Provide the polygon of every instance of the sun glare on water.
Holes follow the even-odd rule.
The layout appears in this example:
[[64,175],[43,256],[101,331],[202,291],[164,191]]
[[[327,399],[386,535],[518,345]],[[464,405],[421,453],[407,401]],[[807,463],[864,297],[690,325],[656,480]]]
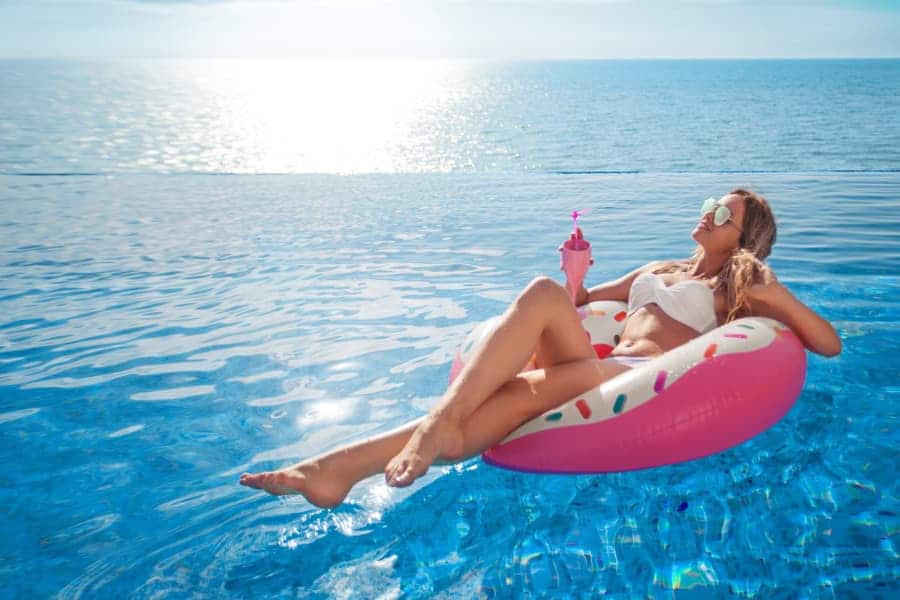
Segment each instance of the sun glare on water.
[[[453,103],[465,99],[466,65],[437,61],[317,60],[204,61],[202,70],[192,65],[190,74],[202,95],[196,100],[209,102],[206,110],[216,125],[210,134],[219,137],[217,147],[231,149],[210,169],[228,165],[227,171],[280,173],[284,172],[331,173],[389,172],[449,170],[459,165],[444,159],[439,151],[429,152],[429,146],[437,146],[449,119],[458,119],[451,110]],[[421,156],[433,156],[433,162],[422,165]]]

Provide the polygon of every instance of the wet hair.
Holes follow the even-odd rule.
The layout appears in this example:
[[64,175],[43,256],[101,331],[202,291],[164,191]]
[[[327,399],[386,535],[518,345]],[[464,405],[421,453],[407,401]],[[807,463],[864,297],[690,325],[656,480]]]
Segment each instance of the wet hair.
[[[776,240],[776,220],[768,203],[763,196],[744,188],[735,188],[728,195],[738,195],[744,199],[744,215],[739,243],[718,274],[718,281],[715,291],[724,291],[727,300],[728,312],[725,323],[750,315],[748,291],[751,286],[757,283],[768,282],[771,274],[763,262],[769,255]],[[654,273],[689,272],[696,265],[703,253],[702,247],[698,246],[688,261],[670,261],[654,269]]]

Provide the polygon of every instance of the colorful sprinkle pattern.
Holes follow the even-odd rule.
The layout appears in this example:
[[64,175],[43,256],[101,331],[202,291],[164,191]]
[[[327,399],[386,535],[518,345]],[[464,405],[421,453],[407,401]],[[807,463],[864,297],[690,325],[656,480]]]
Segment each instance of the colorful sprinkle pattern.
[[[510,434],[502,443],[545,429],[585,424],[616,417],[648,402],[701,362],[719,356],[753,351],[769,346],[788,331],[783,325],[771,319],[759,317],[751,317],[723,325],[645,364],[631,370],[628,377],[617,377],[581,395],[569,402],[525,424]],[[579,310],[585,328],[597,353],[618,344],[625,316],[624,303],[612,302],[595,302]]]
[[591,416],[592,412],[589,406],[584,399],[580,399],[576,402],[576,406],[583,418],[587,419]]
[[662,392],[665,386],[667,374],[666,370],[660,370],[657,374],[655,382],[653,388],[656,393]]

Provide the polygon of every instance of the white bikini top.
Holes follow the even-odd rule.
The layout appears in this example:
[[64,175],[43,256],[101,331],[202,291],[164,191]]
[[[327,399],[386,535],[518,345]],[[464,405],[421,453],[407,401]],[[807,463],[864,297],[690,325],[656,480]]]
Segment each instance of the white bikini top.
[[629,316],[639,308],[647,304],[655,303],[669,316],[701,333],[714,329],[718,325],[714,307],[714,292],[708,285],[700,281],[690,279],[667,286],[659,275],[646,272],[635,278],[630,289],[627,314]]

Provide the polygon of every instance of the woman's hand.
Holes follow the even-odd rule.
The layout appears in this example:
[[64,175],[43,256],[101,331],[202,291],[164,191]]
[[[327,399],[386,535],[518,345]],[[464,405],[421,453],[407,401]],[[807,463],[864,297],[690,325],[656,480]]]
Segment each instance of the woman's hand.
[[775,319],[790,327],[809,350],[827,356],[835,356],[841,352],[842,346],[840,338],[832,325],[800,301],[784,286],[778,281],[771,269],[764,270],[764,282],[752,285],[749,290],[752,314]]
[[[582,305],[587,303],[588,299],[588,291],[585,287],[582,282],[579,286],[574,297],[574,303],[576,307],[582,306]],[[571,297],[572,295],[571,282],[567,281],[565,286]]]
[[777,301],[778,296],[783,295],[787,290],[777,279],[773,271],[766,266],[762,272],[763,282],[754,284],[748,290],[751,300],[768,303]]
[[751,301],[767,305],[776,305],[784,302],[785,294],[790,295],[790,293],[778,280],[773,270],[765,264],[761,264],[761,282],[751,285],[748,291]]

